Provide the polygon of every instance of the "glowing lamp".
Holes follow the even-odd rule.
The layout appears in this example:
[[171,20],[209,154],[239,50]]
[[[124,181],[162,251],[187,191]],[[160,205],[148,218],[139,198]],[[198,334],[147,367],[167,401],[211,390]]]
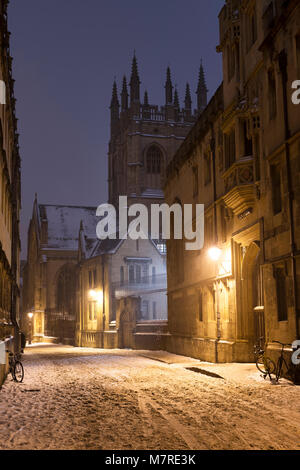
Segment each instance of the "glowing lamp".
[[215,246],[216,247],[211,247],[208,251],[209,257],[214,261],[218,261],[221,255],[221,249]]
[[32,319],[33,318],[33,314],[34,313],[30,312],[27,314],[29,319]]
[[95,302],[101,303],[103,299],[103,294],[102,290],[90,290],[89,293],[89,298],[93,301],[97,301]]

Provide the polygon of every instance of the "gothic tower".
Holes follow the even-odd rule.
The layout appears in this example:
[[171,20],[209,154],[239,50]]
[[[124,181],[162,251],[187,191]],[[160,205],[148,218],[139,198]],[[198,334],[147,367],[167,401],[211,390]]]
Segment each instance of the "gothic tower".
[[[198,111],[192,112],[192,102],[189,84],[187,85],[184,105],[181,109],[179,100],[177,88],[173,86],[170,67],[167,68],[166,79],[164,86],[165,96],[165,105],[150,104],[148,92],[143,89],[143,100],[141,100],[141,83],[136,55],[134,52],[128,93],[126,75],[123,79],[121,95],[121,112],[117,92],[117,85],[114,81],[111,105],[111,133],[109,147],[109,202],[118,207],[119,195],[126,195],[128,199],[128,204],[139,203],[145,204],[149,207],[151,203],[162,203],[164,199],[163,191],[166,167],[194,124],[197,118]],[[203,84],[201,80],[202,88],[198,87],[201,98],[200,102],[204,104]],[[128,104],[128,95],[130,99]]]

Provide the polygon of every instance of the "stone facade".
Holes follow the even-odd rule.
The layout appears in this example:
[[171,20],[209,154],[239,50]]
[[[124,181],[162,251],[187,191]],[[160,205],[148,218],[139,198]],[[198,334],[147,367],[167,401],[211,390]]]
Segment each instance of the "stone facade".
[[[27,261],[23,270],[22,308],[23,322],[27,322],[28,337],[34,342],[45,341],[61,341],[74,344],[76,318],[78,302],[78,235],[80,224],[84,227],[90,238],[94,238],[97,220],[95,214],[97,208],[87,207],[65,206],[38,204],[36,196],[33,207],[33,211],[28,230],[28,246]],[[33,320],[28,320],[28,313],[33,313]]]
[[[20,185],[20,161],[17,128],[17,121],[15,113],[14,81],[12,77],[12,60],[9,47],[9,33],[7,29],[7,12],[8,0],[3,0],[0,4],[0,71],[1,89],[0,118],[0,330],[1,358],[3,359],[2,349],[13,348],[17,351],[19,334],[18,320],[19,314],[19,273],[20,256],[19,217],[21,196]],[[0,363],[0,386],[5,373],[5,365]],[[2,344],[9,338],[9,345]]]
[[[87,347],[97,347],[112,348],[123,347],[136,348],[135,334],[139,323],[166,325],[167,315],[166,276],[166,256],[160,252],[155,243],[148,239],[142,240],[97,240],[95,248],[89,249],[83,227],[81,227],[79,238],[79,303],[76,330],[76,345]],[[141,344],[145,335],[141,334],[139,338]]]
[[165,106],[149,105],[147,91],[142,102],[140,98],[140,81],[136,57],[134,56],[132,66],[129,97],[126,77],[124,77],[121,95],[121,110],[119,102],[116,82],[114,82],[111,104],[111,131],[108,156],[109,162],[109,202],[117,208],[119,195],[128,196],[128,205],[135,203],[142,203],[148,206],[152,203],[161,203],[164,197],[163,190],[166,168],[171,159],[191,128],[197,116],[207,104],[207,93],[203,68],[201,63],[197,93],[197,110],[192,110],[192,100],[189,86],[187,83],[184,107],[180,107],[177,90],[173,87],[170,70],[168,67],[165,85]]
[[[300,78],[300,6],[298,1],[282,1],[228,0],[220,13],[220,43],[217,49],[223,56],[223,82],[167,168],[165,195],[167,203],[205,203],[205,242],[202,251],[185,251],[181,241],[169,241],[167,255],[168,283],[169,351],[211,361],[253,361],[253,344],[260,340],[267,343],[269,353],[275,355],[278,348],[274,340],[290,343],[299,337],[300,254],[300,132],[299,107],[291,102],[292,82]],[[209,256],[211,247],[219,247],[217,259],[213,262]]]

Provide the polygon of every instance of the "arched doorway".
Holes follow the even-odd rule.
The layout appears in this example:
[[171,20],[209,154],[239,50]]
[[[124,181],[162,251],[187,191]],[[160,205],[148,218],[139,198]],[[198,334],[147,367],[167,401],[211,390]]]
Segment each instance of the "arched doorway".
[[259,242],[252,242],[248,247],[243,249],[242,270],[241,275],[242,273],[242,304],[241,327],[242,338],[247,339],[251,347],[255,344],[262,338],[262,342],[264,342],[265,334],[265,326],[262,293],[261,284],[260,261],[260,247]]

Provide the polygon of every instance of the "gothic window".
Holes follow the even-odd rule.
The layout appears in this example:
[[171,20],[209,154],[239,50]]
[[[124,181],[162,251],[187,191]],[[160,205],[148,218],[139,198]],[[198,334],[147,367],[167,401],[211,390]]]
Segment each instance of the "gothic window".
[[161,163],[162,155],[160,150],[157,146],[153,145],[148,149],[147,154],[147,173],[150,174],[160,174],[161,172]]
[[120,268],[120,282],[122,286],[124,283],[124,268],[122,265]]
[[76,279],[75,270],[73,266],[66,265],[66,266],[62,268],[58,277],[56,289],[56,301],[57,312],[64,315],[74,315],[76,307]]
[[146,160],[145,164],[146,174],[146,188],[157,189],[161,188],[162,183],[161,176],[163,172],[163,155],[160,149],[157,145],[151,145],[146,154]]
[[274,276],[275,278],[276,283],[277,305],[278,321],[288,321],[287,306],[286,283],[286,277],[284,268],[275,268]]

